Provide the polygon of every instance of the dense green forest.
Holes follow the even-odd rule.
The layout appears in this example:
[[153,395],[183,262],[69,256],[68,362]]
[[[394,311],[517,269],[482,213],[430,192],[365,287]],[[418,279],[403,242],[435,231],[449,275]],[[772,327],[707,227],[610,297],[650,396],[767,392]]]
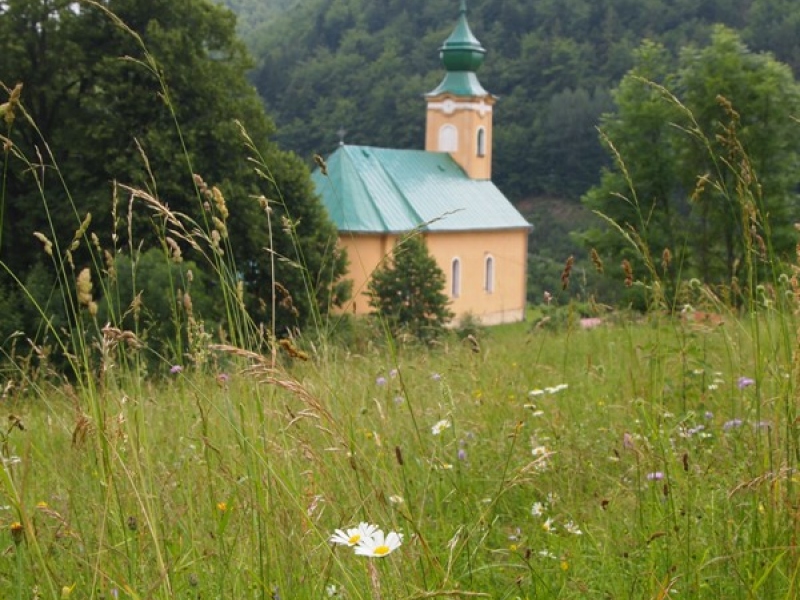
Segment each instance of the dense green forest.
[[[207,0],[108,0],[102,3],[53,2],[49,0],[11,0],[0,5],[0,208],[0,340],[9,341],[19,330],[42,345],[55,332],[72,327],[77,339],[87,334],[78,320],[75,280],[80,278],[92,292],[84,294],[87,313],[98,322],[121,323],[143,337],[170,338],[157,332],[190,317],[204,319],[210,329],[227,318],[226,307],[234,296],[247,307],[252,323],[236,325],[241,329],[272,321],[281,330],[308,321],[336,301],[332,287],[344,270],[344,257],[332,252],[337,234],[314,193],[306,165],[293,154],[281,150],[273,141],[274,128],[246,74],[253,63],[236,33],[233,13]],[[285,289],[296,291],[292,305],[277,297],[272,277]],[[193,312],[175,298],[191,287]],[[173,360],[184,360],[181,348],[159,348]],[[200,273],[218,272],[218,281],[206,283]],[[311,282],[300,265],[317,278]]]
[[[685,45],[707,45],[713,23],[724,23],[738,32],[753,51],[769,50],[797,72],[800,66],[800,5],[788,0],[472,0],[468,3],[471,28],[489,52],[479,76],[485,87],[500,98],[496,113],[494,180],[514,200],[543,195],[575,199],[599,181],[600,170],[610,159],[599,143],[596,128],[602,114],[613,109],[611,92],[633,64],[633,54],[645,37],[661,43],[675,56]],[[338,129],[347,130],[347,142],[416,149],[423,144],[424,110],[422,95],[436,86],[442,76],[437,50],[452,28],[458,8],[457,0],[301,0],[296,6],[258,25],[250,21],[241,31],[258,64],[250,75],[277,126],[279,143],[308,159],[315,151],[324,154],[336,146]],[[249,20],[260,0],[229,2]]]

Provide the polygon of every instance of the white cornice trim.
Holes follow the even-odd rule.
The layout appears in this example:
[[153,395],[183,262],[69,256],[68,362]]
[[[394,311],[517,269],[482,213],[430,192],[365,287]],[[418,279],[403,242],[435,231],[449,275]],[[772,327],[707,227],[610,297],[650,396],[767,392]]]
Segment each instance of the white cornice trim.
[[452,114],[457,110],[466,110],[477,111],[482,116],[493,111],[493,107],[489,104],[483,101],[477,102],[462,102],[453,100],[448,98],[442,101],[428,103],[428,110],[439,110],[448,115]]

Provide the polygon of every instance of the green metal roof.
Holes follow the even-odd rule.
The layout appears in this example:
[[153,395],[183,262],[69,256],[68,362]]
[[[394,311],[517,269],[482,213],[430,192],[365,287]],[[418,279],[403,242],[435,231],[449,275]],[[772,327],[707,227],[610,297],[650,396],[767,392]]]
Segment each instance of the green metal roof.
[[448,71],[476,71],[483,62],[486,51],[470,29],[466,16],[466,4],[462,0],[458,21],[453,31],[440,49],[440,56],[443,64]]
[[431,232],[488,230],[529,228],[530,224],[490,180],[471,180],[448,153],[342,145],[327,159],[327,177],[317,168],[311,177],[331,218],[340,231],[359,233],[399,233],[418,228]]
[[432,91],[425,95],[431,97],[449,93],[455,96],[482,97],[490,96],[490,93],[485,90],[480,83],[475,73],[462,71],[458,71],[447,73],[441,83]]

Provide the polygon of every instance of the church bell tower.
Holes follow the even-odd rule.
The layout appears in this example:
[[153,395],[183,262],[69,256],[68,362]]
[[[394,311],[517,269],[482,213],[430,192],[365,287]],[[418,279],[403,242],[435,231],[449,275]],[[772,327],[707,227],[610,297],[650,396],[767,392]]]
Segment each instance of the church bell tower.
[[453,31],[440,48],[440,59],[446,70],[444,78],[437,88],[426,94],[427,110],[425,150],[430,151],[449,152],[472,180],[491,180],[492,145],[492,112],[496,98],[483,88],[475,73],[484,61],[486,51],[471,31],[466,16],[466,0],[461,0],[458,20]]

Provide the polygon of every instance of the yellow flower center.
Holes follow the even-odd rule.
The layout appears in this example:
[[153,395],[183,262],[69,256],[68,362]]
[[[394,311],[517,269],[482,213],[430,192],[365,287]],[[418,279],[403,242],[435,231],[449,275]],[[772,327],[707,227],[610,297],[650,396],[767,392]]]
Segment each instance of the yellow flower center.
[[381,546],[377,546],[374,550],[374,554],[377,556],[383,556],[389,553],[390,552],[390,548],[386,545],[379,545]]
[[353,534],[348,540],[348,544],[353,545],[357,544],[360,540],[362,535],[358,534]]

